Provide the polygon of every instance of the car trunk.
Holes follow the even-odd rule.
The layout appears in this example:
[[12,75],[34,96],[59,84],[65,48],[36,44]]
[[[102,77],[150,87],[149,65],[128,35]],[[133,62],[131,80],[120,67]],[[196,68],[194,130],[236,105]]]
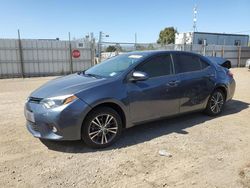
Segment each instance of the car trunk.
[[232,68],[231,67],[231,61],[228,60],[220,57],[207,57],[208,59],[214,63],[218,64],[219,65],[228,69]]

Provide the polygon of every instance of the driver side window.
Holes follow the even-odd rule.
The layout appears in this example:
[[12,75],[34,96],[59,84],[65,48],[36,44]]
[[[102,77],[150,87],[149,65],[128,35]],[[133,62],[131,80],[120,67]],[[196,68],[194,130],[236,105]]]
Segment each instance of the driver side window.
[[143,64],[138,66],[136,69],[136,71],[139,71],[147,73],[149,77],[150,78],[162,76],[168,75],[172,74],[172,63],[170,55],[160,55],[162,56],[158,56],[154,57]]

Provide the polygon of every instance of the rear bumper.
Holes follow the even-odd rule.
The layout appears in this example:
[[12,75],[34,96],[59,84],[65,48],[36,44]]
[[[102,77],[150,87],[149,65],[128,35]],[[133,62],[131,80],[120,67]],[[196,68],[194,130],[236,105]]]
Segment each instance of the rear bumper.
[[81,140],[81,129],[83,121],[87,113],[89,112],[90,108],[86,103],[79,99],[78,99],[72,103],[68,105],[64,105],[53,109],[48,109],[44,108],[41,104],[29,103],[29,102],[25,104],[25,110],[28,110],[33,113],[35,118],[35,122],[26,121],[26,125],[29,132],[35,137],[44,139],[57,140]]
[[232,99],[234,95],[236,86],[236,83],[234,79],[231,79],[227,90],[227,97],[226,101],[228,101]]

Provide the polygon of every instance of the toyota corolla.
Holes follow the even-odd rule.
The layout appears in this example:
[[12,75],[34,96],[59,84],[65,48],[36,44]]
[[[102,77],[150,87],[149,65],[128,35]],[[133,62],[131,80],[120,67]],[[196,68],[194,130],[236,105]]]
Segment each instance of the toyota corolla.
[[235,89],[235,82],[228,66],[229,61],[221,58],[219,64],[216,58],[208,58],[194,53],[171,51],[147,51],[145,52],[134,52],[120,55],[107,60],[84,71],[55,79],[45,84],[30,94],[25,104],[25,116],[27,120],[27,128],[33,136],[43,139],[58,140],[83,140],[88,146],[96,148],[103,148],[108,146],[115,142],[119,137],[123,129],[128,128],[141,123],[186,113],[196,111],[202,111],[211,116],[215,116],[221,113],[226,102],[233,97]]

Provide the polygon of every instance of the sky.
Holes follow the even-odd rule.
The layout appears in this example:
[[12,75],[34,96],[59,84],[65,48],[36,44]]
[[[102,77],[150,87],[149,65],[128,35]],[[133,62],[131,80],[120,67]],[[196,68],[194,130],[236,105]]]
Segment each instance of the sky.
[[70,0],[0,0],[0,38],[17,38],[17,30],[20,28],[21,38],[28,38],[51,39],[60,38],[60,40],[64,40],[68,39],[68,32],[70,32],[72,37],[81,38],[87,35],[88,33],[93,32],[97,40],[99,31],[102,31],[110,36],[104,41],[121,42],[134,42],[135,38],[135,33],[137,33],[137,42],[145,43],[154,42],[158,39],[159,32],[166,27],[174,26],[180,32],[192,31],[193,19],[193,8],[196,3],[198,11],[197,18],[197,29],[201,32],[214,32],[250,34],[250,0]]

